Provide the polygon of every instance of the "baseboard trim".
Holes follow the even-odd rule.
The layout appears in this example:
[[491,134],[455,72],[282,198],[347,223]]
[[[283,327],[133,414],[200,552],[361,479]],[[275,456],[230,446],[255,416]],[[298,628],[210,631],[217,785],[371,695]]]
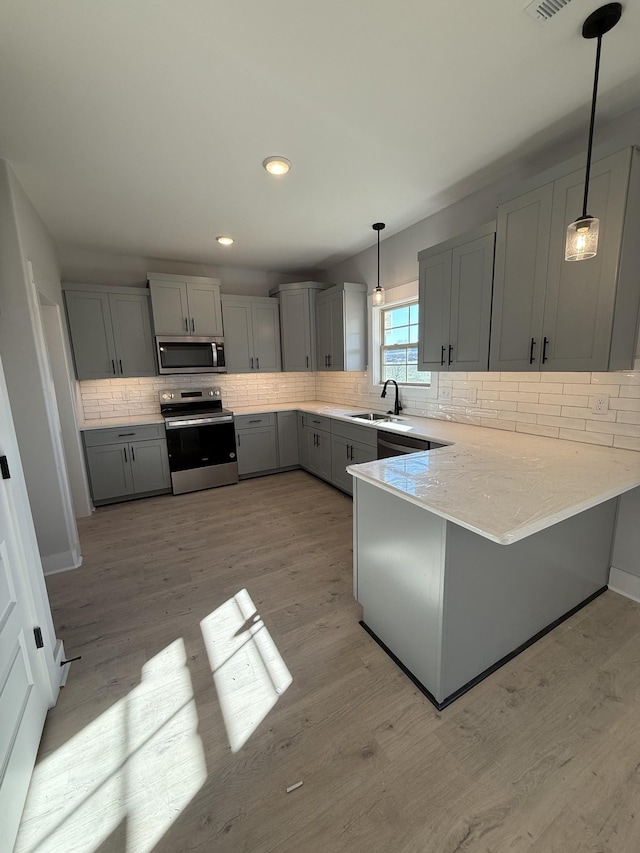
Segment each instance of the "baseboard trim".
[[577,605],[552,622],[523,643],[448,696],[440,703],[433,695],[384,643],[363,620],[358,623],[388,655],[435,707],[439,711],[443,710],[482,681],[514,658],[590,603],[607,590],[606,585],[589,596]]
[[640,603],[640,577],[612,566],[610,570],[609,585],[609,589],[632,600]]
[[50,555],[41,557],[43,572],[46,576],[77,569],[82,565],[82,556],[71,552],[64,552],[58,554]]

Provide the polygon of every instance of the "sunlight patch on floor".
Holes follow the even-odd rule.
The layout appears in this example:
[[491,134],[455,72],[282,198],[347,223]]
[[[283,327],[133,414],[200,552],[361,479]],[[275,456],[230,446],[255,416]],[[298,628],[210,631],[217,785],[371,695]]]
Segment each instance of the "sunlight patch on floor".
[[198,720],[183,640],[177,639],[144,665],[140,684],[49,756],[39,762],[34,771],[15,853],[91,853],[122,823],[126,828],[126,853],[149,853],[204,783],[207,773],[201,741],[197,733]]
[[289,686],[293,680],[277,648],[247,591],[243,589],[210,614],[200,623],[230,745],[233,752],[239,751]]

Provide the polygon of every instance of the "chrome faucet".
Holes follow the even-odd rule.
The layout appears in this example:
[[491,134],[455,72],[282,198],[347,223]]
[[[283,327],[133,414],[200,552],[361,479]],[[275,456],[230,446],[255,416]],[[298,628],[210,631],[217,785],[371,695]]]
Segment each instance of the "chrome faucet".
[[399,401],[399,391],[397,382],[393,379],[389,379],[384,382],[383,391],[382,389],[381,398],[385,398],[387,393],[387,387],[389,383],[393,383],[395,387],[395,397],[394,408],[393,413],[389,410],[388,414],[399,415],[400,411],[402,411],[402,407]]

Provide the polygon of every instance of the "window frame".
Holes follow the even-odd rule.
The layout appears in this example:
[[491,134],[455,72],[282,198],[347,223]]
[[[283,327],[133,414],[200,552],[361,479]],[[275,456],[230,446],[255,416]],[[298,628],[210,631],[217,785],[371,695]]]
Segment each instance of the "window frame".
[[[380,342],[378,349],[378,362],[377,366],[380,383],[383,384],[384,368],[384,355],[386,351],[399,350],[418,347],[418,340],[397,344],[384,344],[384,338],[385,334],[384,321],[386,312],[406,307],[410,309],[414,305],[419,307],[419,301],[417,297],[416,298],[379,306]],[[425,371],[429,373],[429,381],[422,382],[398,381],[398,386],[416,387],[422,387],[427,388],[431,386],[431,371]],[[409,313],[409,322],[406,324],[409,329],[412,326],[419,326],[419,323],[411,323]],[[409,362],[404,362],[408,366]],[[417,334],[419,337],[419,330]]]
[[[381,306],[374,306],[371,292],[368,297],[369,339],[369,348],[367,380],[369,392],[379,394],[384,383],[381,377],[382,311],[394,307],[400,307],[417,301],[419,296],[418,280],[385,289],[385,304]],[[431,371],[431,380],[429,384],[398,383],[400,387],[406,389],[405,394],[409,396],[417,403],[437,400],[438,396],[439,376],[438,372]]]

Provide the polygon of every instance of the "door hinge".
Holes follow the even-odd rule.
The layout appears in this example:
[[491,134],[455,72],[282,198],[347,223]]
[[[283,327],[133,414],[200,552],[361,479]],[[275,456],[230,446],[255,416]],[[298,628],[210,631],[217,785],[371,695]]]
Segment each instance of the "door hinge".
[[0,472],[3,480],[10,479],[11,476],[8,464],[7,457],[2,455],[0,458]]
[[35,640],[36,648],[39,649],[44,647],[44,644],[41,627],[36,627],[32,630],[34,631],[34,636]]

